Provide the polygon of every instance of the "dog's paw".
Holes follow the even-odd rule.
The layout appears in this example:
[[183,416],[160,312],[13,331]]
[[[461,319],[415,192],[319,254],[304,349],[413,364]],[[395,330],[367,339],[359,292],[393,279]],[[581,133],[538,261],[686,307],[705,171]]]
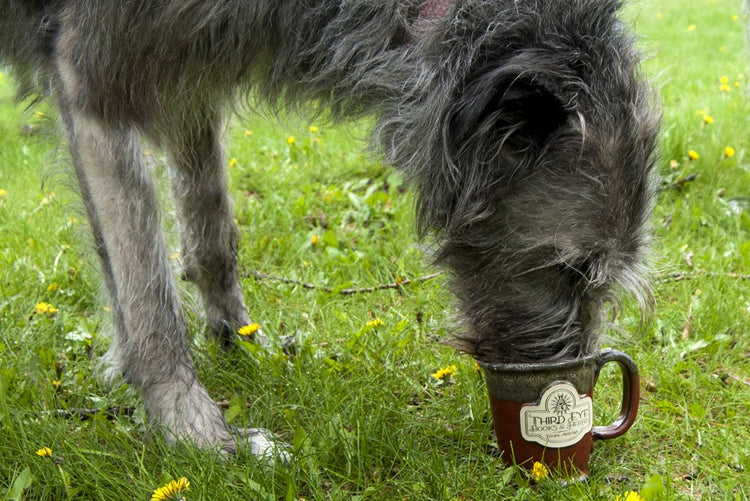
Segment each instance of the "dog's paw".
[[[274,462],[287,463],[291,461],[292,457],[288,450],[289,446],[283,442],[277,441],[269,430],[262,428],[233,428],[237,442],[243,442],[249,445],[251,454],[260,460]],[[236,454],[236,445],[234,451],[225,451],[231,454]]]
[[183,433],[177,433],[171,429],[167,431],[167,437],[172,442],[187,442],[205,450],[215,450],[228,459],[243,453],[249,452],[259,460],[266,462],[288,463],[292,458],[288,451],[289,445],[275,439],[273,435],[269,430],[262,428],[237,428],[229,425],[220,414],[213,423],[207,423],[204,419],[199,427],[194,423],[184,429]]
[[171,442],[187,442],[205,450],[216,450],[226,456],[233,456],[249,447],[249,452],[260,459],[288,462],[290,458],[283,443],[276,441],[270,431],[260,428],[237,429],[228,424],[221,409],[208,395],[205,388],[195,378],[184,392],[175,392],[174,385],[166,385],[152,388],[146,399],[147,410],[152,420],[164,430],[167,438]]

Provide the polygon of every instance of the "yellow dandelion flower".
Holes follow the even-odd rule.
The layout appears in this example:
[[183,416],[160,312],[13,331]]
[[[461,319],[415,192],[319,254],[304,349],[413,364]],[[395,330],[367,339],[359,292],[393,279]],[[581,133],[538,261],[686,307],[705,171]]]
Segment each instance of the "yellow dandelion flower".
[[318,132],[319,130],[317,126],[312,125],[312,126],[309,127],[309,132],[314,134]]
[[245,136],[250,137],[254,136],[253,135],[253,132],[250,130],[246,130],[245,132]]
[[739,15],[735,14],[732,17],[732,21],[737,21],[739,19]]
[[546,466],[540,462],[535,462],[530,473],[530,476],[533,481],[538,482],[545,479],[549,476],[549,472]]
[[688,156],[690,160],[697,160],[701,157],[700,156],[695,150],[691,150],[688,152]]
[[729,81],[728,76],[724,75],[723,74],[720,78],[720,83],[723,84],[727,84]]
[[41,313],[46,314],[52,315],[57,312],[57,308],[49,303],[41,302],[36,304],[34,312],[37,314]]
[[0,198],[7,196],[7,190],[3,189],[0,189]]
[[57,380],[52,380],[50,383],[52,387],[56,390],[58,390],[60,389],[62,385],[61,381]]
[[41,448],[36,451],[36,455],[41,457],[48,458],[52,456],[52,452],[51,448],[47,447],[42,447],[44,448]]
[[735,155],[735,150],[733,147],[729,146],[728,146],[723,149],[724,157],[729,158]]
[[260,325],[256,323],[252,323],[242,327],[237,330],[238,334],[242,336],[251,336],[256,333],[260,329]]
[[696,29],[696,25],[692,24],[693,25],[690,25],[685,29],[689,32],[695,31]]
[[621,495],[618,495],[615,499],[615,501],[646,501],[638,492],[632,491],[628,491]]
[[366,326],[372,328],[378,327],[384,324],[384,323],[380,318],[376,318],[366,323]]
[[311,243],[314,247],[315,246],[319,243],[319,235],[315,234],[311,237]]
[[726,84],[722,84],[719,86],[719,90],[723,92],[730,92],[732,88],[730,85]]
[[711,124],[715,121],[714,120],[711,116],[706,114],[707,115],[703,115],[703,120],[705,124]]
[[295,142],[295,138],[294,136],[290,136],[287,138],[287,142],[289,145],[293,145]]
[[52,283],[47,287],[47,291],[50,292],[55,292],[57,291],[59,287],[57,283]]
[[231,168],[235,167],[237,163],[237,159],[232,157],[229,163],[229,167]]
[[182,493],[189,490],[190,482],[184,477],[180,477],[178,480],[170,482],[164,486],[156,489],[151,497],[151,501],[161,501],[183,499]]
[[457,365],[453,364],[446,367],[440,369],[431,375],[436,379],[441,380],[451,377],[455,377],[457,374]]

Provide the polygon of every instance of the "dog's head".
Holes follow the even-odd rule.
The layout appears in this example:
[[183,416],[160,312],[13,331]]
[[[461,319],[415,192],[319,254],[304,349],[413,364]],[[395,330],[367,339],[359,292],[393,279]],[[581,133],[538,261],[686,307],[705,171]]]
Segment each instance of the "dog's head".
[[[438,258],[454,270],[453,282],[468,329],[456,344],[484,360],[538,360],[580,356],[594,349],[606,305],[625,287],[643,300],[648,294],[641,267],[649,239],[648,229],[654,189],[652,179],[658,120],[651,91],[638,75],[639,58],[616,15],[618,2],[604,0],[546,1],[542,2],[507,2],[509,10],[496,14],[489,30],[480,33],[464,54],[470,58],[440,119],[442,156],[421,175],[419,204],[422,226],[437,233]],[[455,24],[460,25],[481,17],[480,12],[457,11]]]

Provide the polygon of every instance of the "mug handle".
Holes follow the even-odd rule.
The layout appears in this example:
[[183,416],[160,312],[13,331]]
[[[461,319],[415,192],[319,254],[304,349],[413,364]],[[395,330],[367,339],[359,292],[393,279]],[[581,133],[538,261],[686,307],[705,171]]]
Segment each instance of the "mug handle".
[[622,401],[620,413],[616,420],[610,426],[593,426],[592,433],[594,439],[609,439],[618,437],[626,432],[633,424],[637,415],[640,396],[640,388],[638,370],[634,361],[627,355],[619,351],[611,349],[605,349],[600,352],[597,358],[595,370],[595,385],[603,365],[609,362],[617,362],[622,374]]

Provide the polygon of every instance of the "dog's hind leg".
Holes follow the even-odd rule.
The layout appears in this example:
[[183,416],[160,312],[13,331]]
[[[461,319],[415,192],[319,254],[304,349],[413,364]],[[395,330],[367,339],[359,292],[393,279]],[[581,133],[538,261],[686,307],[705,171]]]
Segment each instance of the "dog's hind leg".
[[227,179],[220,136],[220,118],[217,113],[208,112],[185,124],[184,114],[180,126],[170,127],[165,142],[170,155],[172,171],[172,189],[180,222],[180,229],[185,278],[196,283],[201,293],[208,326],[212,333],[221,337],[224,342],[230,342],[238,328],[250,322],[239,283],[237,260],[238,231],[233,218],[232,203],[227,190]]
[[[134,126],[126,121],[104,117],[91,102],[71,59],[58,56],[56,63],[61,83],[57,89],[60,108],[81,191],[88,213],[112,306],[115,326],[115,335],[109,353],[114,368],[122,373],[126,380],[141,391],[150,419],[164,430],[170,440],[190,440],[199,446],[233,452],[237,446],[222,413],[198,379],[190,354],[187,328],[170,265],[160,221],[157,196],[147,168],[142,159],[140,135]],[[274,446],[264,430],[248,430],[244,436],[254,454],[263,456],[273,452]]]

